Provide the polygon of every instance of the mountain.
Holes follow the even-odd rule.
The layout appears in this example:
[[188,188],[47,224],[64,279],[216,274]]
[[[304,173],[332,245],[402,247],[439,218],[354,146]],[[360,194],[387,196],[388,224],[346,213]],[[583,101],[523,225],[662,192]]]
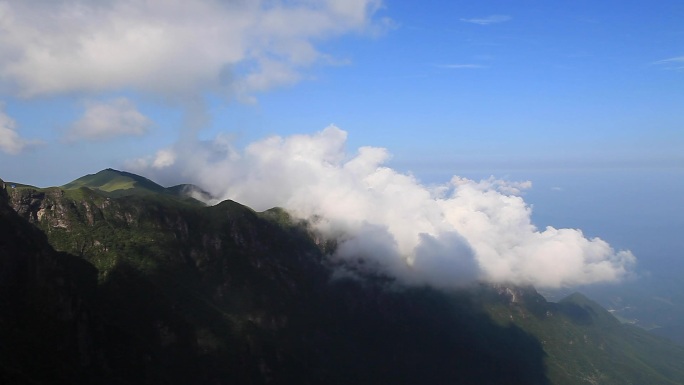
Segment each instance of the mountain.
[[119,171],[112,169],[106,169],[95,174],[91,174],[84,176],[62,186],[63,189],[72,189],[82,187],[86,187],[99,190],[105,192],[131,192],[136,191],[140,193],[166,193],[165,188],[155,183],[148,179],[131,173]]
[[214,199],[209,193],[194,185],[186,184],[166,188],[146,178],[128,172],[120,171],[109,168],[94,174],[86,175],[60,187],[65,190],[77,190],[82,188],[86,188],[97,191],[104,196],[113,197],[117,197],[135,195],[160,195],[174,197],[191,201],[196,200],[200,202],[206,202]]
[[183,198],[193,198],[201,202],[209,202],[217,200],[212,194],[206,191],[195,185],[191,184],[181,184],[179,185],[173,186],[166,189],[167,192],[174,196],[177,196]]
[[[403,287],[389,277],[367,274],[352,276],[338,274],[339,262],[327,257],[334,244],[326,242],[307,225],[277,208],[258,213],[232,200],[206,207],[133,174],[106,170],[58,188],[40,189],[22,185],[0,192],[0,284],[3,288],[3,308],[12,310],[1,313],[0,376],[7,383],[206,384],[352,384],[594,384],[684,384],[684,349],[629,325],[623,325],[604,309],[577,293],[557,303],[548,302],[531,287],[483,285],[449,293],[425,287]],[[132,188],[146,193],[128,194]],[[8,332],[21,325],[19,333]]]
[[639,279],[632,282],[627,282],[618,286],[604,286],[592,288],[590,296],[610,310],[612,314],[619,318],[624,322],[632,324],[648,330],[652,333],[666,337],[684,346],[684,288],[681,283],[681,276],[676,268],[668,272],[661,272],[656,275],[650,274],[643,274]]
[[604,308],[580,293],[574,293],[556,303],[548,302],[532,288],[514,288],[504,287],[494,290],[499,296],[499,300],[484,300],[493,319],[501,323],[511,323],[530,333],[541,342],[547,356],[546,360],[549,376],[555,384],[607,383],[640,384],[684,384],[684,367],[681,360],[684,348],[629,324],[623,324]]

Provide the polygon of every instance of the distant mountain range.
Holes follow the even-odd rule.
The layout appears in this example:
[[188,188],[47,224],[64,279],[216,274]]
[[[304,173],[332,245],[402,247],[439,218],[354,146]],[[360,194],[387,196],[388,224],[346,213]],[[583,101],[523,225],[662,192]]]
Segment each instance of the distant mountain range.
[[194,185],[183,185],[166,188],[135,174],[108,169],[58,187],[44,188],[0,182],[0,313],[0,384],[563,384],[684,384],[684,348],[634,326],[620,323],[611,313],[577,292],[555,303],[546,301],[533,287],[481,284],[455,291],[442,291],[427,287],[404,287],[390,277],[364,271],[355,265],[357,275],[340,274],[343,263],[328,257],[336,245],[278,207],[260,213],[231,200],[205,206],[215,198]]

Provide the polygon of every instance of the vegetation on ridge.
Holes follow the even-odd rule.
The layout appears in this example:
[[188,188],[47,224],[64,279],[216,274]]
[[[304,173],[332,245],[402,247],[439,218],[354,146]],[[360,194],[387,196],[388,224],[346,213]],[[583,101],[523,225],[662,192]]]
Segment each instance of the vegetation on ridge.
[[63,185],[61,188],[66,191],[75,190],[86,188],[98,191],[104,196],[111,197],[116,197],[136,195],[143,195],[161,197],[165,196],[184,201],[187,203],[201,204],[193,195],[193,191],[207,199],[211,198],[210,194],[193,185],[185,184],[166,188],[148,179],[128,172],[115,170],[110,168],[99,172],[95,174],[90,174]]
[[[12,312],[0,314],[0,326],[13,325],[17,318],[34,320],[16,338],[1,334],[9,343],[0,347],[0,377],[28,383],[206,383],[287,384],[294,383],[367,384],[464,383],[493,384],[675,384],[684,382],[684,349],[619,323],[607,311],[579,294],[551,304],[531,288],[483,285],[473,289],[448,293],[426,288],[404,288],[386,277],[342,278],[333,275],[324,248],[304,223],[295,222],[284,210],[276,208],[260,213],[230,200],[207,208],[163,193],[118,195],[83,184],[66,189],[17,188],[0,198],[0,228],[13,230],[0,233],[0,266],[8,266],[30,257],[66,286],[42,285],[37,277],[16,283],[3,276],[1,284],[12,283],[14,292],[40,292],[60,309],[24,296],[28,309],[13,302]],[[30,361],[31,352],[44,350],[48,354],[38,366]],[[43,328],[40,340],[30,337],[32,328]],[[61,346],[69,346],[62,357],[54,351]],[[31,233],[31,242],[16,242]],[[24,352],[10,360],[13,350]]]

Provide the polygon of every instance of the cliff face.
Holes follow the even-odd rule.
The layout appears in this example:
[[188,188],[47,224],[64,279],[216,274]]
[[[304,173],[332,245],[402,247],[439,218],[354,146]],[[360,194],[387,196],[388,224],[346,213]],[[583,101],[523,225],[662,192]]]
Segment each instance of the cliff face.
[[49,244],[46,235],[22,219],[9,205],[9,197],[5,189],[0,189],[0,342],[0,382],[5,383],[78,383],[82,373],[97,365],[97,351],[93,339],[96,334],[92,313],[92,294],[97,288],[97,270],[85,261],[65,253],[56,252]]
[[[153,378],[163,382],[193,383],[197,377],[209,382],[229,383],[235,380],[262,383],[281,363],[268,361],[260,351],[273,344],[273,336],[263,336],[286,326],[293,308],[307,296],[300,293],[328,278],[326,270],[320,263],[320,251],[301,230],[283,227],[234,202],[227,202],[206,210],[171,199],[129,197],[110,199],[88,189],[70,190],[21,188],[10,190],[11,210],[7,205],[7,194],[4,190],[4,212],[14,233],[6,232],[7,245],[3,273],[10,279],[27,276],[31,283],[17,286],[17,292],[45,281],[43,266],[54,266],[56,256],[73,260],[90,267],[92,308],[101,324],[96,336],[102,359],[94,369],[98,376],[136,383]],[[63,297],[63,292],[48,285],[43,291],[60,293],[43,301],[50,303],[79,303],[80,299]],[[62,281],[71,273],[80,277],[80,272],[62,271],[60,266],[52,274]],[[31,302],[13,293],[7,295],[17,303]],[[90,331],[77,330],[69,335],[92,337]],[[48,238],[63,253],[55,253],[47,243]],[[73,370],[82,374],[86,368],[76,365]],[[11,242],[23,236],[27,242]],[[64,313],[73,313],[77,310],[64,309]],[[46,236],[28,222],[43,230]],[[292,360],[286,356],[278,361]]]

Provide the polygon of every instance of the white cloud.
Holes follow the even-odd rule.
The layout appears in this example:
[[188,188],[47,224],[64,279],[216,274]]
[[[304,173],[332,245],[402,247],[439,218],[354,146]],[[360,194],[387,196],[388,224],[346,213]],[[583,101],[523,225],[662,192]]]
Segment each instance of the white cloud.
[[424,186],[411,175],[398,172],[383,165],[390,156],[384,148],[362,147],[353,155],[345,151],[347,133],[332,126],[316,134],[267,138],[249,145],[242,151],[235,151],[222,137],[213,142],[178,145],[174,150],[176,156],[174,165],[158,170],[149,167],[136,170],[172,183],[191,181],[209,190],[213,195],[238,201],[259,210],[280,206],[303,218],[314,218],[317,229],[340,242],[336,258],[349,259],[364,257],[383,270],[409,283],[425,283],[440,287],[454,287],[478,279],[496,282],[511,282],[553,287],[616,281],[627,275],[635,257],[628,251],[616,251],[599,238],[587,239],[580,230],[547,228],[539,231],[531,222],[531,209],[519,195],[531,186],[530,182],[510,182],[491,178],[480,181],[457,177],[437,187]]
[[155,157],[152,162],[151,167],[158,169],[164,168],[172,166],[175,162],[176,158],[176,154],[172,150],[168,149],[162,149],[157,152]]
[[82,117],[71,125],[67,133],[67,140],[103,140],[126,135],[144,135],[152,124],[151,120],[138,111],[133,103],[125,98],[117,98],[109,101],[96,103],[92,102],[88,104]]
[[132,170],[147,170],[151,169],[156,170],[162,170],[171,167],[176,163],[177,155],[175,151],[169,147],[165,149],[160,149],[153,155],[130,160],[125,163],[125,168]]
[[20,137],[16,130],[16,122],[2,110],[2,104],[0,104],[0,150],[6,153],[13,155],[19,154],[21,152],[28,146],[34,143],[30,142]]
[[481,25],[489,25],[508,21],[512,19],[509,15],[491,15],[486,17],[480,18],[472,18],[468,19],[464,18],[460,19],[463,23],[464,22]]
[[31,1],[0,1],[0,83],[6,91],[25,97],[74,92],[99,92],[132,88],[166,95],[192,93],[198,89],[245,94],[296,81],[300,76],[300,70],[315,63],[326,56],[317,50],[313,43],[339,35],[370,30],[374,27],[371,18],[381,5],[380,0],[318,0],[283,2],[279,1],[163,0],[140,1],[124,0],[102,2],[86,0]]

